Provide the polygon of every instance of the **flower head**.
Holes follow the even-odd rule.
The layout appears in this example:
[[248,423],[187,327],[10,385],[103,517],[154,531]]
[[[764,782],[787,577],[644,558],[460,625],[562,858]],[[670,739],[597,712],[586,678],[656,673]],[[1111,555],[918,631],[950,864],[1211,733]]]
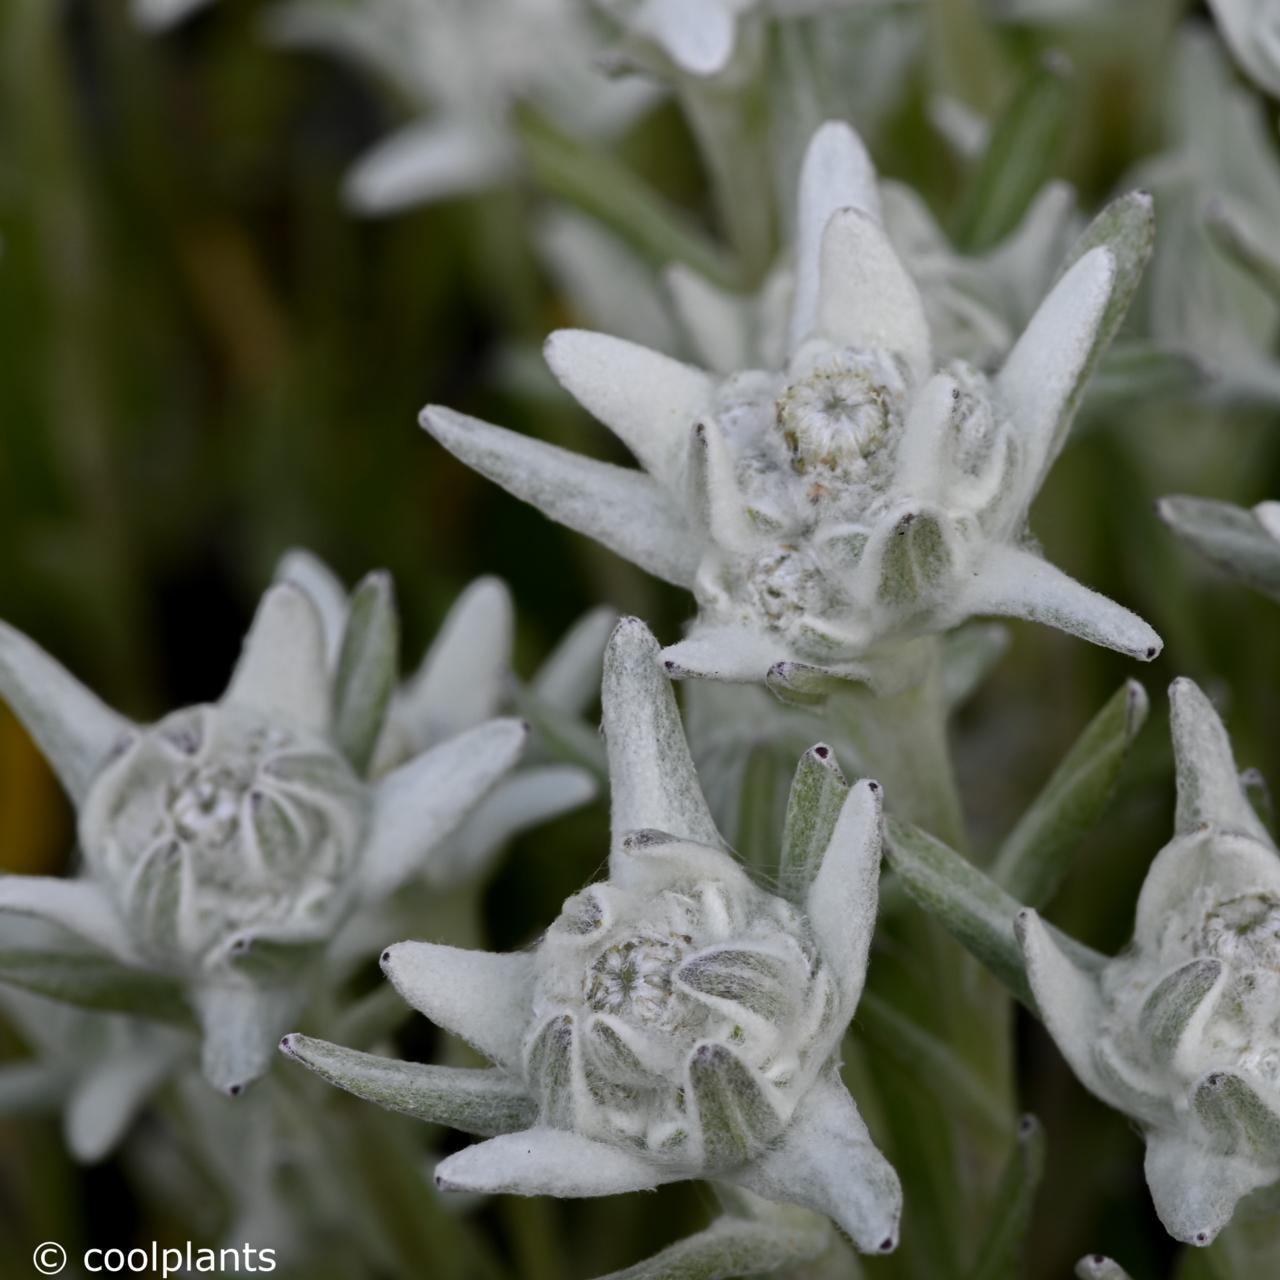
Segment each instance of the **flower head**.
[[599,50],[587,18],[574,0],[367,0],[356,6],[340,0],[285,0],[270,13],[269,30],[275,40],[295,46],[327,49],[369,68],[423,114],[362,156],[347,178],[346,197],[361,213],[384,214],[417,204],[483,190],[509,179],[519,169],[521,150],[511,122],[512,106],[529,100],[565,128],[607,136],[628,124],[652,99],[652,89],[636,80],[610,80],[595,64]]
[[274,586],[264,596],[229,686],[219,702],[180,710],[150,726],[137,726],[111,710],[25,637],[0,623],[0,689],[48,756],[76,805],[84,871],[75,881],[23,876],[0,877],[0,910],[39,916],[68,930],[111,957],[123,983],[140,970],[174,980],[202,1027],[204,1074],[217,1086],[235,1094],[267,1067],[274,1041],[305,1003],[330,939],[355,912],[392,894],[463,821],[517,759],[528,729],[521,721],[493,719],[408,758],[371,781],[366,774],[384,727],[395,671],[395,614],[386,577],[375,573],[353,595],[334,656],[314,597],[291,581]]
[[855,134],[841,123],[820,128],[808,149],[800,190],[795,273],[786,358],[780,369],[752,369],[718,377],[605,335],[565,330],[548,339],[546,358],[564,385],[632,449],[645,471],[607,466],[433,406],[423,422],[450,450],[516,494],[670,581],[692,588],[699,610],[688,639],[664,652],[669,672],[734,680],[767,680],[783,690],[805,669],[881,681],[909,639],[953,627],[975,613],[1030,617],[1141,658],[1154,658],[1161,641],[1143,621],[1052,568],[1026,540],[1027,509],[1063,442],[1085,379],[1123,314],[1151,240],[1150,201],[1129,196],[1104,212],[993,378],[959,359],[937,363],[921,296],[881,224],[874,172]]
[[604,718],[612,792],[612,835],[608,878],[573,896],[533,951],[498,955],[412,941],[384,951],[383,967],[407,1001],[493,1059],[498,1070],[462,1072],[388,1062],[294,1035],[283,1049],[336,1083],[384,1104],[494,1137],[442,1161],[436,1179],[445,1189],[587,1196],[644,1188],[686,1177],[711,1177],[831,1216],[865,1250],[887,1250],[895,1245],[901,1194],[896,1176],[872,1143],[838,1074],[839,1044],[861,992],[877,897],[880,796],[875,782],[847,788],[822,746],[807,755],[801,769],[817,773],[844,801],[801,829],[784,864],[785,898],[756,885],[725,849],[698,786],[671,690],[657,662],[657,643],[638,620],[620,622],[605,659]]
[[1155,857],[1139,899],[1131,947],[1098,969],[1085,965],[1060,943],[1034,912],[1023,912],[1017,926],[1031,988],[1050,1032],[1083,1084],[1142,1126],[1147,1144],[1146,1173],[1156,1210],[1172,1235],[1190,1244],[1208,1245],[1227,1222],[1241,1197],[1280,1178],[1280,856],[1243,792],[1224,727],[1203,693],[1186,679],[1176,681],[1170,691],[1178,792],[1174,839]]

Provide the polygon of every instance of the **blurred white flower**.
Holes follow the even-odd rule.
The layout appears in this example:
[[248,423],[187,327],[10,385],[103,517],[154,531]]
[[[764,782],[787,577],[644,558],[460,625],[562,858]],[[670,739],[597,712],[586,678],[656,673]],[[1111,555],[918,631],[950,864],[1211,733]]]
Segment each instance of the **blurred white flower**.
[[782,857],[782,897],[756,886],[725,849],[698,786],[671,689],[658,664],[658,646],[642,623],[628,618],[619,624],[606,655],[603,700],[612,800],[609,877],[572,897],[534,950],[500,955],[417,942],[398,943],[383,954],[383,968],[408,1002],[494,1060],[493,1070],[462,1070],[395,1062],[294,1035],[282,1049],[332,1082],[384,1105],[491,1137],[440,1162],[436,1181],[449,1190],[594,1197],[694,1177],[707,1177],[829,1216],[865,1251],[888,1251],[896,1245],[901,1196],[897,1176],[874,1146],[838,1073],[840,1043],[861,992],[876,910],[880,841],[880,794],[873,781],[846,787],[826,747],[815,747],[802,762],[790,845]]
[[816,14],[829,10],[867,5],[868,0],[594,0],[599,8],[619,22],[630,37],[654,43],[680,71],[696,76],[715,76],[729,69],[738,43],[739,25],[753,14],[788,17]]
[[1181,31],[1165,108],[1166,131],[1171,141],[1167,152],[1140,165],[1130,178],[1155,192],[1162,230],[1138,305],[1146,331],[1160,344],[1186,352],[1214,373],[1219,396],[1261,398],[1273,404],[1280,395],[1280,369],[1272,353],[1280,327],[1280,298],[1275,284],[1251,261],[1250,244],[1280,262],[1280,162],[1261,101],[1239,83],[1211,31],[1194,28]]
[[1262,88],[1274,96],[1280,97],[1280,8],[1271,0],[1208,0],[1208,4],[1229,47],[1242,68]]
[[599,66],[600,49],[587,16],[574,0],[308,0],[287,0],[268,12],[268,32],[275,41],[291,46],[324,49],[357,62],[391,85],[419,116],[381,142],[357,162],[346,180],[346,199],[359,213],[386,214],[421,203],[482,190],[507,180],[520,169],[522,151],[510,117],[517,104],[530,103],[567,131],[609,138],[630,123],[653,100],[653,87],[635,78],[610,79]]
[[363,777],[382,734],[395,676],[396,620],[388,579],[374,573],[354,593],[333,668],[320,610],[307,592],[291,582],[271,587],[262,600],[229,687],[219,702],[178,711],[150,726],[136,726],[111,710],[27,638],[0,623],[0,690],[53,765],[76,807],[84,873],[75,880],[13,875],[0,878],[0,910],[43,917],[101,950],[104,965],[136,984],[138,971],[174,981],[203,1029],[203,1071],[213,1085],[234,1094],[266,1069],[279,1032],[300,1014],[331,936],[356,909],[393,893],[453,833],[517,760],[528,726],[514,719],[490,720],[416,755],[371,782]]
[[1224,726],[1203,693],[1185,678],[1171,687],[1171,720],[1177,771],[1175,837],[1154,859],[1138,902],[1132,945],[1098,968],[1081,960],[1082,951],[1063,945],[1034,911],[1023,912],[1016,923],[1029,981],[1047,1027],[1082,1084],[1141,1125],[1147,1143],[1146,1174],[1157,1212],[1171,1235],[1189,1244],[1206,1245],[1225,1227],[1241,1197],[1280,1178],[1280,856],[1242,789]]
[[[911,640],[985,613],[1028,617],[1148,660],[1158,653],[1161,641],[1141,619],[1070,579],[1041,558],[1026,536],[1027,509],[1063,443],[1089,373],[1122,317],[1154,234],[1149,199],[1134,194],[1108,207],[1079,242],[1072,260],[992,379],[964,361],[937,362],[922,298],[881,224],[879,194],[869,159],[852,129],[830,122],[814,135],[802,174],[790,319],[777,363],[717,376],[604,334],[562,330],[547,340],[546,359],[563,384],[634,452],[644,472],[597,462],[435,406],[425,409],[422,423],[451,451],[505,488],[668,581],[693,589],[700,611],[687,640],[663,652],[672,674],[769,682],[782,691],[813,674],[883,682],[900,678]],[[718,334],[720,370],[742,355],[722,297],[691,276],[680,277],[698,333]],[[767,349],[778,339],[764,334],[755,349]]]

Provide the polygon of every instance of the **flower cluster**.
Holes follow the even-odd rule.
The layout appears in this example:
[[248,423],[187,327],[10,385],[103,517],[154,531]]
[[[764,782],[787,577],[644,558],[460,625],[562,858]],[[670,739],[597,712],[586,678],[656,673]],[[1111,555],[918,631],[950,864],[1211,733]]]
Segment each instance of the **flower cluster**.
[[[612,836],[608,879],[572,897],[534,950],[499,956],[422,942],[401,942],[383,952],[383,968],[408,1002],[494,1060],[496,1072],[401,1065],[292,1034],[283,1051],[347,1089],[402,1111],[494,1137],[440,1162],[438,1185],[453,1190],[599,1195],[705,1176],[830,1216],[866,1251],[893,1249],[902,1199],[896,1175],[873,1145],[838,1073],[840,1041],[861,993],[875,912],[879,861],[880,796],[875,782],[845,786],[826,747],[815,747],[800,765],[838,789],[844,803],[788,825],[804,833],[784,855],[785,899],[756,886],[724,848],[698,786],[670,686],[660,671],[657,644],[640,622],[620,622],[606,654],[603,700],[612,797]],[[799,804],[813,804],[814,788],[798,785]]]
[[1151,241],[1151,203],[1140,195],[1123,199],[1100,216],[993,379],[961,360],[937,368],[921,295],[882,227],[874,172],[858,138],[842,123],[820,128],[808,149],[800,189],[794,284],[785,367],[716,377],[620,340],[575,330],[552,334],[545,355],[561,382],[628,445],[646,469],[643,473],[598,463],[437,407],[424,411],[423,424],[459,457],[543,511],[695,594],[699,613],[688,638],[663,654],[671,673],[787,685],[814,667],[841,677],[885,681],[908,639],[949,628],[977,613],[1031,617],[1146,660],[1158,654],[1161,641],[1142,620],[1055,570],[1026,539],[1026,511],[1063,441],[1086,378],[1126,307]]
[[311,595],[291,581],[272,587],[263,598],[227,691],[217,703],[180,710],[150,726],[136,726],[107,707],[27,638],[0,626],[0,688],[48,756],[76,805],[84,871],[75,881],[11,875],[0,879],[0,910],[42,916],[125,967],[174,979],[203,1029],[203,1071],[214,1085],[235,1094],[265,1069],[280,1031],[299,1015],[329,941],[353,912],[394,892],[517,761],[528,727],[515,719],[491,719],[368,780],[366,772],[382,733],[395,676],[395,618],[386,577],[371,574],[352,598],[336,661],[332,665],[321,614]]
[[1174,839],[1154,859],[1138,903],[1132,946],[1099,968],[1082,962],[1032,911],[1020,915],[1017,928],[1032,991],[1045,1023],[1079,1078],[1090,1090],[1137,1121],[1146,1136],[1146,1175],[1157,1211],[1171,1235],[1190,1244],[1207,1245],[1227,1223],[1241,1198],[1280,1179],[1280,855],[1243,791],[1223,724],[1200,689],[1186,679],[1176,681],[1170,691],[1178,789]]

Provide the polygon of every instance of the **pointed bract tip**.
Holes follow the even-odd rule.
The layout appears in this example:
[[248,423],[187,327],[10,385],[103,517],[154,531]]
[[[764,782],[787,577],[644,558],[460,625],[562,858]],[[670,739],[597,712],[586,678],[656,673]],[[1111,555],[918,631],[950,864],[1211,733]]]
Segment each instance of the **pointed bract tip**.
[[298,1033],[288,1033],[281,1038],[278,1045],[279,1050],[287,1056],[293,1057],[295,1049],[294,1041]]

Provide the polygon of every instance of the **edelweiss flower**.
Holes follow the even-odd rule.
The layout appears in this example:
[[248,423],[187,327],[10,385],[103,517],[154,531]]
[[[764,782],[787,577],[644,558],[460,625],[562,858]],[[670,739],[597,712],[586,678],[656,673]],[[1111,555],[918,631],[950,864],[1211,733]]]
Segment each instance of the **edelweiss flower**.
[[395,618],[386,577],[372,574],[355,593],[334,676],[330,669],[321,617],[310,595],[294,584],[276,585],[264,596],[229,686],[219,703],[178,710],[152,726],[136,726],[108,708],[27,638],[0,623],[0,689],[48,757],[76,806],[85,874],[74,880],[11,875],[0,879],[0,910],[40,916],[107,952],[116,962],[176,979],[203,1027],[203,1068],[211,1083],[234,1094],[266,1068],[278,1033],[298,1016],[327,941],[354,909],[394,891],[515,762],[528,730],[519,720],[493,720],[407,761],[371,784],[362,776],[380,736],[394,674]]
[[1241,1197],[1280,1178],[1280,857],[1241,788],[1224,726],[1201,690],[1182,678],[1170,690],[1178,794],[1174,839],[1154,859],[1138,903],[1131,948],[1095,970],[1074,959],[1033,911],[1022,912],[1016,923],[1029,981],[1047,1027],[1082,1084],[1141,1125],[1147,1142],[1146,1175],[1157,1212],[1173,1237],[1206,1246],[1227,1223]]
[[740,25],[752,12],[780,16],[797,16],[863,4],[866,0],[596,0],[598,7],[622,23],[629,36],[652,42],[682,71],[695,76],[715,76],[729,69],[737,45]]
[[1239,64],[1252,79],[1268,93],[1280,97],[1280,11],[1272,0],[1208,0],[1209,6],[1227,43]]
[[492,1070],[458,1070],[392,1061],[289,1035],[281,1048],[333,1082],[390,1107],[493,1137],[443,1160],[436,1181],[449,1190],[596,1196],[706,1176],[831,1216],[863,1250],[890,1250],[896,1242],[901,1193],[897,1177],[873,1144],[839,1076],[839,1045],[862,988],[877,899],[880,795],[873,781],[846,788],[822,746],[801,763],[828,783],[816,789],[799,786],[807,820],[791,823],[793,845],[783,862],[784,899],[755,885],[724,848],[697,784],[670,686],[657,665],[657,644],[640,622],[620,622],[606,655],[603,706],[613,801],[609,878],[572,897],[534,950],[498,955],[412,941],[386,950],[382,965],[406,1000],[499,1064]]
[[509,120],[513,105],[529,100],[569,132],[608,136],[621,130],[653,100],[653,88],[635,80],[608,79],[595,64],[599,50],[588,21],[574,0],[360,0],[290,0],[271,11],[268,30],[273,38],[288,45],[325,49],[352,59],[382,77],[423,115],[374,147],[349,173],[345,193],[353,209],[370,214],[388,213],[420,203],[486,189],[507,179],[519,170],[521,151]]
[[801,178],[794,291],[785,366],[718,377],[603,334],[562,330],[547,341],[547,360],[564,385],[624,441],[645,467],[644,473],[590,460],[438,407],[424,410],[423,424],[455,454],[512,492],[665,579],[693,589],[699,612],[688,639],[663,653],[671,673],[786,684],[815,667],[838,677],[877,680],[913,637],[945,630],[975,614],[1022,615],[1149,660],[1161,642],[1146,623],[1050,566],[1025,539],[1027,508],[1063,442],[1088,373],[1123,314],[1152,237],[1149,200],[1130,196],[1105,211],[1077,247],[1077,255],[992,379],[960,360],[936,367],[922,299],[880,223],[878,196],[869,158],[848,126],[829,122],[814,135]]

